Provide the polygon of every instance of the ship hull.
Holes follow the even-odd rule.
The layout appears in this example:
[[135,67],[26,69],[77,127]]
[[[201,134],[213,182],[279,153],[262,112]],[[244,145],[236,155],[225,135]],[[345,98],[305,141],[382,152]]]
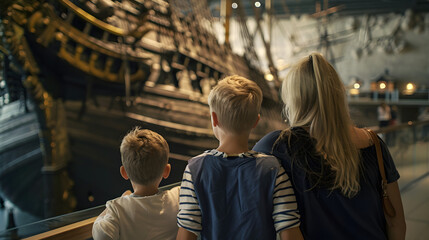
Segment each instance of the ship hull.
[[[205,151],[217,147],[217,141],[212,132],[207,96],[210,89],[224,75],[239,74],[253,80],[260,86],[264,94],[263,108],[261,112],[262,119],[251,135],[250,146],[269,131],[284,127],[280,115],[281,110],[276,96],[257,70],[247,65],[248,61],[232,53],[231,49],[220,44],[193,20],[175,16],[169,4],[163,1],[131,1],[141,13],[127,13],[125,8],[116,9],[114,16],[122,16],[134,28],[127,31],[96,18],[96,12],[90,13],[74,4],[86,2],[65,0],[53,1],[39,1],[21,0],[14,3],[10,1],[2,2],[0,13],[5,34],[3,38],[5,60],[6,84],[20,83],[23,103],[31,102],[27,112],[33,113],[32,124],[34,128],[31,143],[16,142],[16,148],[1,148],[3,169],[0,173],[0,191],[17,206],[35,215],[48,217],[103,204],[110,199],[116,198],[131,187],[130,183],[121,178],[119,171],[121,164],[119,148],[122,139],[128,131],[137,126],[158,132],[166,139],[170,147],[171,176],[160,184],[167,184],[180,181],[188,159]],[[24,158],[20,167],[8,168],[6,164],[20,158]],[[22,185],[20,178],[9,178],[9,176],[30,176]],[[37,197],[21,199],[33,192],[38,191]],[[25,138],[26,131],[21,131],[20,137]],[[21,151],[25,147],[31,147],[30,151]]]
[[[183,113],[154,106],[139,104],[124,111],[119,104],[111,107],[104,105],[102,99],[99,99],[99,106],[88,104],[85,114],[79,116],[81,104],[79,101],[66,101],[65,106],[67,114],[67,126],[73,158],[68,165],[70,177],[74,182],[74,192],[78,200],[77,208],[82,209],[102,204],[107,200],[120,196],[124,191],[131,188],[130,183],[122,178],[119,173],[121,162],[119,147],[123,136],[129,131],[136,126],[158,132],[167,140],[170,148],[170,157],[169,161],[172,166],[172,171],[168,179],[163,180],[162,185],[180,181],[185,167],[189,158],[207,149],[215,148],[217,142],[209,128],[198,128],[196,132],[192,125],[179,124],[173,119],[178,118],[196,119],[201,116],[193,116],[189,112]],[[177,108],[177,100],[159,99],[158,103],[163,106],[168,105],[172,108]],[[188,102],[188,111],[194,109],[197,114],[201,111],[195,109],[202,106],[198,103],[196,107],[192,108],[192,102]],[[210,123],[208,118],[199,118],[200,124],[206,125]],[[148,97],[139,99],[144,102]],[[105,98],[105,104],[110,104]]]

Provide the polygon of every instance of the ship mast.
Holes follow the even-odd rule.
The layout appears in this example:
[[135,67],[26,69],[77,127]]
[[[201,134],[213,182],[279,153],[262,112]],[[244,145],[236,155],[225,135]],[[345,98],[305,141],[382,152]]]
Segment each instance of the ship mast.
[[261,24],[262,18],[261,14],[258,8],[254,6],[253,8],[254,10],[255,18],[257,26],[257,30],[260,34],[260,36],[265,48],[266,56],[268,63],[269,70],[273,78],[276,87],[280,87],[280,81],[278,75],[278,71],[274,64],[273,57],[271,52],[272,30],[272,5],[271,0],[267,0],[266,3],[266,9],[268,16],[268,21],[269,34],[268,39],[269,40],[265,39],[264,33],[263,33]]
[[231,8],[232,4],[232,0],[221,0],[221,19],[222,19],[224,23],[225,33],[225,45],[230,45],[229,39],[230,23],[230,19],[232,10]]

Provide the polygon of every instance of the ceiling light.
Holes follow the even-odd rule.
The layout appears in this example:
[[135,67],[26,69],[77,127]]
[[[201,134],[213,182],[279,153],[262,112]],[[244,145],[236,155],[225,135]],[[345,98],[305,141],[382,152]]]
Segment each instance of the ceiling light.
[[232,2],[232,7],[233,9],[237,9],[238,8],[238,4],[234,2],[233,4]]
[[254,3],[255,7],[259,8],[261,5],[262,4],[258,1],[257,1]]

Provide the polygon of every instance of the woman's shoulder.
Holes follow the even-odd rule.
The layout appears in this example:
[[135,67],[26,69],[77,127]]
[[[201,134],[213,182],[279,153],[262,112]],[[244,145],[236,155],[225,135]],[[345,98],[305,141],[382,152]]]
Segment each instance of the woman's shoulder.
[[279,137],[283,130],[276,130],[274,131],[273,131],[267,134],[262,138],[261,139],[260,141],[264,140],[265,141],[272,141],[276,142],[274,141]]
[[285,151],[286,146],[285,144],[286,142],[293,143],[292,145],[295,146],[302,145],[302,141],[306,141],[304,145],[308,145],[308,138],[309,140],[308,133],[303,128],[299,127],[292,127],[294,128],[289,128],[282,130],[278,130],[271,132],[267,134],[257,142],[253,149],[254,151],[261,152],[271,154],[274,145],[278,146]]
[[271,154],[272,150],[272,148],[274,144],[280,135],[282,131],[283,130],[275,130],[277,131],[273,131],[267,134],[258,141],[255,145],[252,150],[257,151],[255,152],[260,152],[268,154]]
[[353,143],[356,147],[358,149],[365,149],[370,147],[374,144],[372,140],[371,136],[368,130],[368,129],[353,127],[352,126],[351,133],[351,139]]

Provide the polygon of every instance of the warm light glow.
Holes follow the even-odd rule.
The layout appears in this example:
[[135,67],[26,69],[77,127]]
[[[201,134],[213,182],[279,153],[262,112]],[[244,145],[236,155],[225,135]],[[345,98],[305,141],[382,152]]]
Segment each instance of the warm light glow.
[[379,84],[380,89],[385,89],[386,88],[386,84],[382,82],[382,83]]
[[257,1],[254,3],[255,7],[259,8],[261,5],[262,4],[258,1]]
[[265,74],[265,79],[268,81],[273,81],[274,80],[274,76],[270,73],[266,73],[268,74]]
[[350,89],[349,92],[351,95],[358,95],[359,94],[359,90],[357,89]]
[[233,4],[232,2],[232,7],[233,9],[237,9],[238,8],[238,4],[234,2]]
[[353,87],[355,88],[353,89],[359,89],[360,88],[360,84],[358,83],[354,83]]
[[416,85],[413,83],[410,82],[406,84],[405,88],[402,93],[406,95],[411,95],[415,93],[416,89]]

